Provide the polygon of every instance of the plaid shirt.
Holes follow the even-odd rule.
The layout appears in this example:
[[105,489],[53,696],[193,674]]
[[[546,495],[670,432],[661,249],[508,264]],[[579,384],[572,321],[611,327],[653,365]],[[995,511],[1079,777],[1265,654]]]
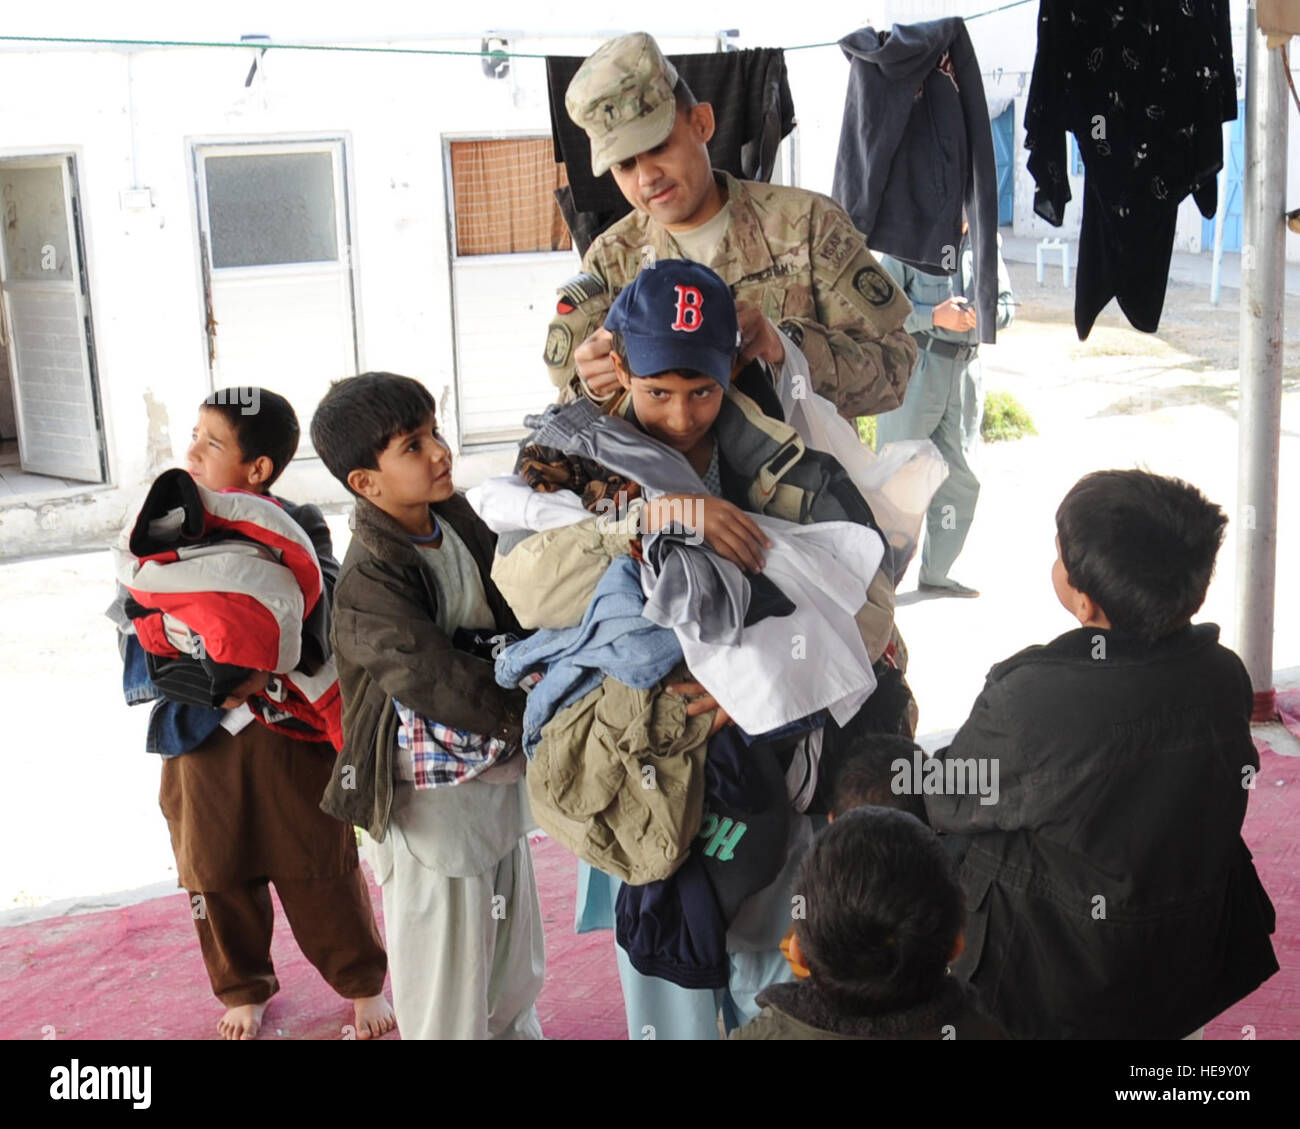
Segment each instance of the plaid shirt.
[[451,728],[431,720],[394,701],[400,722],[397,739],[400,748],[410,753],[414,769],[414,787],[418,789],[454,786],[477,777],[507,756],[513,749],[508,742],[478,734]]

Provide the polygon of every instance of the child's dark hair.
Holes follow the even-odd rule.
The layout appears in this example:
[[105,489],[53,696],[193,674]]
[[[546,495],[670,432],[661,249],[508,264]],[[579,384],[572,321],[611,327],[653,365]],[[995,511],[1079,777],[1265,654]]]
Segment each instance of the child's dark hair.
[[923,796],[909,790],[901,793],[895,792],[892,785],[896,774],[892,765],[899,759],[907,761],[909,782],[913,755],[921,750],[914,742],[902,736],[877,733],[863,733],[853,737],[834,775],[831,810],[837,817],[855,809],[867,806],[879,806],[905,811],[923,822],[927,820]]
[[262,388],[247,386],[235,386],[214,391],[203,402],[200,408],[220,413],[234,432],[243,462],[248,463],[265,455],[274,466],[271,475],[261,486],[267,492],[297,452],[300,438],[300,426],[295,412],[288,400],[278,394]]
[[436,416],[436,404],[428,389],[416,379],[386,372],[368,372],[334,382],[316,410],[311,423],[312,443],[329,471],[351,491],[346,478],[353,469],[377,469],[379,456],[395,435],[416,430]]
[[1189,483],[1137,469],[1098,471],[1083,477],[1067,494],[1056,512],[1061,557],[1070,585],[1099,605],[1115,631],[1151,644],[1186,626],[1204,601],[1227,522],[1226,514]]
[[965,918],[963,898],[937,836],[909,813],[880,807],[865,807],[845,813],[818,834],[803,861],[795,890],[806,897],[806,917],[795,920],[795,931],[814,984],[848,1015],[869,1015],[909,1008],[932,997],[940,988]]

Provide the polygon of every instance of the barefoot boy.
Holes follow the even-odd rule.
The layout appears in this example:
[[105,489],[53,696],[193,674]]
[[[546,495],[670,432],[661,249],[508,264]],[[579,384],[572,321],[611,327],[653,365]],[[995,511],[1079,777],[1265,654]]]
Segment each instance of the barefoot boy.
[[429,781],[408,742],[398,743],[398,704],[422,718],[432,732],[456,730],[458,747],[519,746],[524,694],[496,686],[493,662],[451,645],[457,629],[520,630],[488,574],[496,540],[452,486],[452,456],[437,429],[434,401],[422,383],[389,373],[368,373],[334,383],[313,417],[312,440],[327,467],[355,496],[354,534],[336,591],[334,640],[344,706],[345,748],[322,806],[340,818],[363,826],[375,841],[366,852],[382,885],[396,1011],[403,1038],[542,1038],[535,1002],[542,985],[544,956],[540,910],[526,834],[529,825],[520,754],[454,786]]
[[[353,829],[320,811],[319,803],[337,757],[329,743],[297,739],[253,721],[240,707],[267,684],[267,673],[256,672],[215,708],[160,701],[150,722],[149,748],[164,755],[159,801],[169,826],[180,884],[189,892],[200,946],[214,993],[228,1009],[217,1025],[223,1039],[255,1039],[271,998],[278,990],[270,953],[274,914],[268,884],[273,883],[300,949],[337,992],[353,1001],[357,1038],[375,1038],[394,1028],[394,1012],[382,994],[387,962],[358,860]],[[213,393],[201,407],[185,463],[194,481],[212,491],[246,491],[281,506],[306,532],[315,546],[328,597],[338,572],[325,519],[314,505],[293,506],[269,492],[298,447],[299,425],[287,400],[265,389],[237,388]],[[160,672],[158,686],[138,678],[128,700],[169,695],[169,682]],[[143,670],[143,656],[136,636],[125,636],[128,673]],[[187,678],[174,662],[175,693]]]

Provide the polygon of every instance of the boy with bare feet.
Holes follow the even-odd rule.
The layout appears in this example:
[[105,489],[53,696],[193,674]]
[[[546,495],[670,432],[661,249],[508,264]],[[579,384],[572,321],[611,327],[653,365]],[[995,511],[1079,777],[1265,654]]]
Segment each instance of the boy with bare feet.
[[[144,653],[136,634],[125,634],[128,701],[159,698],[149,722],[148,749],[164,756],[159,801],[169,826],[180,884],[188,891],[200,947],[213,991],[228,1009],[217,1024],[222,1039],[256,1039],[272,996],[279,990],[270,955],[274,915],[268,883],[273,883],[300,949],[337,992],[353,1002],[356,1038],[376,1038],[394,1029],[396,1016],[382,992],[388,964],[358,860],[354,829],[324,813],[318,806],[338,756],[329,741],[295,736],[255,720],[247,701],[268,688],[269,673],[256,670],[238,685],[221,687],[198,656],[162,661]],[[314,545],[324,584],[319,609],[304,624],[301,671],[312,675],[328,661],[328,610],[338,569],[324,517],[314,505],[295,506],[271,495],[270,488],[297,449],[300,426],[286,399],[264,389],[241,388],[217,391],[201,405],[185,466],[194,481],[211,492],[247,492],[250,521],[266,507],[279,507],[300,526]]]

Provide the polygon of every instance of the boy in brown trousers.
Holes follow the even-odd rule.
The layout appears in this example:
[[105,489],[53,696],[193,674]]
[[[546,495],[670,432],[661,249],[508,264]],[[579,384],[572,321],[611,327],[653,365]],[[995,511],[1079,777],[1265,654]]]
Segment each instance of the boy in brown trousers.
[[[135,635],[124,635],[129,701],[163,697],[150,720],[148,747],[164,756],[159,802],[169,826],[180,884],[188,891],[199,944],[214,993],[227,1009],[217,1027],[223,1039],[255,1039],[278,983],[269,954],[274,917],[268,884],[273,882],[299,948],[339,994],[353,1001],[356,1038],[376,1038],[395,1027],[394,1012],[382,993],[388,963],[358,861],[354,829],[318,808],[337,756],[329,742],[297,739],[254,721],[243,706],[250,696],[267,687],[268,674],[257,671],[221,702],[195,705],[192,679],[182,695],[183,671],[174,688],[160,669],[142,677],[144,658]],[[317,506],[295,506],[271,495],[270,488],[297,449],[300,427],[287,400],[264,389],[225,389],[210,396],[200,408],[185,467],[197,484],[217,492],[236,490],[264,496],[282,507],[305,531],[315,547],[329,604],[338,570],[325,520]]]

